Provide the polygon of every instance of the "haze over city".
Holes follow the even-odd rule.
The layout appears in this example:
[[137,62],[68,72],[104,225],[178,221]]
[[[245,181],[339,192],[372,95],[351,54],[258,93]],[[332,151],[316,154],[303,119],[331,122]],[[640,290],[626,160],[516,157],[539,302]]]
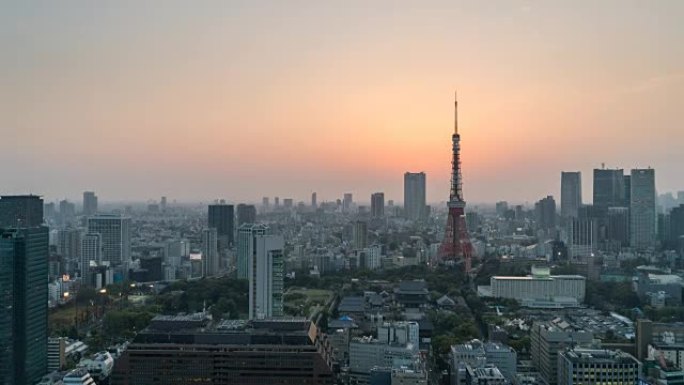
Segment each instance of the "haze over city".
[[[404,171],[426,171],[428,202],[448,200],[453,89],[459,92],[465,195],[470,202],[533,201],[549,192],[558,195],[559,170],[581,170],[587,175],[603,163],[612,168],[655,167],[659,193],[675,190],[684,176],[683,134],[680,115],[684,97],[683,2],[606,1],[552,2],[541,1],[461,2],[346,1],[332,2],[166,2],[162,5],[128,0],[109,4],[80,1],[6,4],[0,14],[0,131],[2,193],[34,192],[52,200],[78,197],[82,190],[98,190],[102,200],[145,200],[163,195],[180,201],[224,199],[256,202],[263,195],[290,196],[303,201],[315,190],[321,200],[335,200],[346,190],[364,198],[374,191],[384,191],[390,199],[401,200]],[[585,196],[591,196],[591,185],[584,183]]]

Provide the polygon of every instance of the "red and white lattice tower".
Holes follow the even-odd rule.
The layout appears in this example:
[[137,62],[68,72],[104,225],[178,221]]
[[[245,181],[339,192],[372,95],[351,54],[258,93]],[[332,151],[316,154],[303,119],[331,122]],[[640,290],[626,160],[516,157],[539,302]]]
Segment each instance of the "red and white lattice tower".
[[463,198],[462,187],[462,180],[460,156],[460,136],[458,132],[458,121],[457,100],[455,100],[455,109],[454,132],[452,136],[452,171],[451,180],[450,199],[448,203],[448,216],[444,238],[440,246],[439,253],[439,258],[442,263],[450,264],[463,263],[465,272],[469,273],[471,269],[472,246],[466,225],[465,214],[465,207],[466,203]]

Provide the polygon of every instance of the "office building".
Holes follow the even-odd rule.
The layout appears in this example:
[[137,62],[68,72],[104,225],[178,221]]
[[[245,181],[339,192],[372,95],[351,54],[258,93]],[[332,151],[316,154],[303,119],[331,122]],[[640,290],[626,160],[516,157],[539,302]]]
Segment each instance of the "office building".
[[209,277],[217,275],[219,271],[218,235],[217,229],[213,228],[202,229],[202,277]]
[[292,198],[284,198],[283,201],[283,207],[287,209],[292,209],[294,206],[294,202]]
[[87,222],[88,226],[88,233],[95,234],[100,234],[102,249],[102,261],[110,262],[114,266],[129,263],[131,259],[131,218],[124,216],[113,214],[98,214],[88,218]]
[[256,208],[254,205],[242,204],[238,204],[237,209],[237,223],[238,227],[246,223],[256,223]]
[[353,238],[353,245],[356,250],[364,249],[368,244],[368,232],[367,223],[363,221],[355,221],[352,232]]
[[587,257],[594,253],[598,246],[598,241],[599,219],[595,217],[593,207],[589,205],[584,205],[578,209],[578,217],[570,219],[567,223],[568,237],[568,254],[570,258],[576,260],[583,257]]
[[98,211],[98,198],[95,193],[90,191],[83,192],[83,215],[88,216],[95,215]]
[[497,298],[508,298],[518,300],[523,306],[534,307],[550,307],[554,308],[569,307],[576,307],[583,303],[585,297],[586,283],[586,278],[579,275],[550,275],[549,269],[533,267],[532,274],[524,277],[516,276],[494,276],[490,278],[491,288],[491,296]]
[[630,241],[631,246],[639,250],[645,250],[655,247],[656,239],[656,202],[655,179],[655,171],[652,169],[633,169],[631,173],[630,227],[631,236]]
[[334,380],[330,347],[313,322],[300,319],[287,320],[239,321],[230,320],[215,324],[202,323],[202,327],[193,328],[174,325],[167,327],[163,326],[164,322],[153,322],[149,328],[139,333],[116,363],[112,379],[113,384],[130,385],[175,384],[250,385],[278,384],[283,385],[333,385]]
[[395,322],[385,322],[378,326],[377,333],[378,337],[377,340],[382,343],[389,345],[396,344],[404,346],[409,346],[418,351],[420,343],[419,334],[419,326],[417,322],[405,321],[397,321]]
[[582,204],[582,195],[581,172],[562,172],[561,177],[561,217],[566,218],[576,217],[578,209]]
[[238,230],[236,267],[238,279],[249,279],[249,262],[253,257],[256,252],[255,241],[255,237],[258,235],[263,235],[267,233],[269,228],[264,225],[250,224],[243,224]]
[[80,275],[88,285],[91,281],[89,273],[89,269],[91,262],[99,265],[102,261],[102,238],[100,233],[87,233],[81,237],[81,258],[79,266]]
[[547,322],[534,322],[532,328],[530,336],[531,342],[531,355],[532,365],[538,370],[545,381],[551,385],[556,385],[558,380],[558,353],[573,347],[591,347],[593,340],[593,333],[576,328],[561,318],[557,318]]
[[18,196],[0,196],[0,228],[15,227],[28,227],[41,226],[43,223],[43,201],[40,197],[32,195]]
[[277,318],[283,316],[284,263],[284,238],[279,235],[255,235],[254,240],[254,246],[255,252],[248,261],[249,287],[249,319],[256,319]]
[[65,229],[61,229],[57,231],[57,252],[66,263],[68,267],[67,272],[72,273],[77,269],[80,262],[81,250],[81,231],[73,228],[67,228]]
[[418,353],[413,347],[406,344],[388,344],[370,337],[364,337],[362,338],[353,338],[349,345],[349,368],[351,376],[354,380],[364,383],[370,375],[372,369],[377,367],[382,368],[399,368],[403,366],[408,367],[413,366],[418,357]]
[[624,247],[629,246],[630,238],[630,212],[628,207],[610,207],[608,210],[607,232],[606,237],[608,248],[611,251],[619,252]]
[[234,240],[234,206],[223,203],[209,205],[208,210],[208,227],[217,229],[219,249],[222,250],[230,246]]
[[559,352],[558,367],[558,385],[570,385],[581,384],[586,385],[621,384],[638,384],[641,371],[641,363],[632,356],[620,350],[594,349],[586,349],[576,348],[566,351]]
[[425,219],[426,205],[426,175],[424,172],[416,173],[406,172],[404,175],[404,213],[407,218],[413,220],[420,220]]
[[162,212],[166,212],[167,208],[167,198],[166,196],[162,196],[160,200],[160,208]]
[[610,207],[624,207],[626,200],[625,178],[623,169],[594,169],[593,192],[593,206],[603,214]]
[[40,380],[47,370],[47,329],[48,275],[48,228],[42,225],[43,200],[34,196],[3,196],[0,200],[0,215],[4,224],[0,231],[0,383],[17,385],[32,384]]
[[70,202],[66,200],[59,201],[59,206],[61,222],[64,225],[68,225],[72,223],[75,219],[76,213],[76,208],[75,204]]
[[384,217],[384,193],[380,192],[371,194],[371,218],[380,218]]
[[556,204],[553,196],[548,196],[542,199],[535,204],[535,210],[537,225],[538,229],[547,230],[553,230],[556,226]]
[[311,207],[314,209],[318,208],[317,207],[317,193],[315,192],[313,192],[311,198]]
[[346,193],[343,195],[342,208],[343,212],[347,212],[350,210],[353,203],[353,194],[351,193]]

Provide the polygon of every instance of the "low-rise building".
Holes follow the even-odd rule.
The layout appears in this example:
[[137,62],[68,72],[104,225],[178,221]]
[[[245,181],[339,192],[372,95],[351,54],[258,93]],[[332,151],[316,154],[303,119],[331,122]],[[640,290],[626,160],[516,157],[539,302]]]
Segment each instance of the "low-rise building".
[[583,349],[578,348],[560,352],[558,356],[558,385],[565,385],[584,384],[588,385],[612,383],[623,384],[637,384],[641,370],[641,363],[634,357],[624,352],[617,350]]

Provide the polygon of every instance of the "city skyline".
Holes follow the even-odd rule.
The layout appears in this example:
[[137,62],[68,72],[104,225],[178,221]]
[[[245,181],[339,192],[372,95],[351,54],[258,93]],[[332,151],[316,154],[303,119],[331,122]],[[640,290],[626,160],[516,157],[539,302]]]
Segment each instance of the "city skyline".
[[[383,191],[389,199],[400,201],[404,171],[427,173],[427,202],[448,201],[452,92],[457,87],[461,104],[465,199],[473,204],[503,200],[531,203],[549,193],[560,197],[559,172],[579,170],[586,175],[603,163],[625,169],[653,167],[658,170],[657,191],[677,191],[684,157],[677,144],[684,137],[678,121],[678,101],[684,99],[684,50],[674,42],[683,37],[677,22],[684,13],[684,4],[672,1],[643,5],[633,2],[581,2],[570,5],[519,1],[501,2],[498,6],[435,1],[420,7],[403,4],[353,2],[314,4],[223,3],[213,7],[186,7],[173,1],[163,8],[126,1],[105,9],[88,3],[30,5],[13,3],[0,17],[3,44],[10,59],[0,62],[3,89],[0,93],[0,125],[9,140],[0,141],[0,160],[14,166],[0,171],[5,195],[32,191],[50,201],[66,197],[76,202],[83,191],[95,191],[103,202],[124,200],[143,201],[165,195],[181,201],[209,201],[221,196],[232,201],[258,201],[261,196],[288,196],[304,201],[315,190],[321,200],[332,200],[349,190],[365,201],[372,192]],[[583,196],[592,196],[589,184],[585,182]]]

